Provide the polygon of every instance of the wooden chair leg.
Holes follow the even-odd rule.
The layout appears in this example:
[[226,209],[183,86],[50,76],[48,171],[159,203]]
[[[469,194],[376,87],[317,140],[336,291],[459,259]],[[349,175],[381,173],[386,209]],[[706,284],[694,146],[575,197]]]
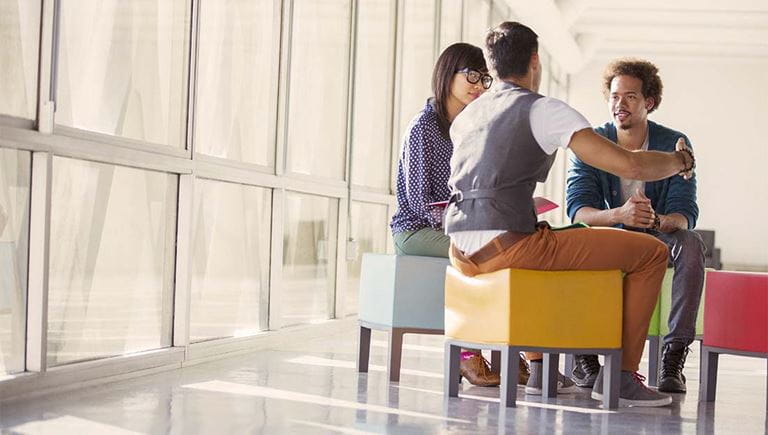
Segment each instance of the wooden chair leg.
[[400,378],[400,374],[402,353],[402,348],[404,331],[399,328],[392,328],[389,333],[389,356],[387,368],[388,377],[390,382],[399,382]]
[[558,382],[558,375],[559,353],[545,353],[543,356],[543,376],[542,395],[544,399],[554,398],[557,396]]
[[461,348],[450,343],[451,342],[446,342],[445,347],[445,359],[444,382],[444,393],[449,397],[458,397],[460,370],[460,358]]
[[518,357],[519,353],[519,349],[511,347],[504,347],[501,351],[501,372],[500,399],[502,407],[516,407],[517,382],[518,378],[519,364]]
[[370,353],[371,329],[361,325],[359,331],[359,343],[358,347],[357,370],[360,373],[368,373]]

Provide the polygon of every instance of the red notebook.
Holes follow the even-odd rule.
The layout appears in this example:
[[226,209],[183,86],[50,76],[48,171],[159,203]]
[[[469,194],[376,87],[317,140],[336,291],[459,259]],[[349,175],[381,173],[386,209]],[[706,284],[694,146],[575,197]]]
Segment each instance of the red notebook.
[[[559,207],[559,205],[545,198],[541,197],[534,197],[534,204],[536,208],[536,214],[542,214],[557,208]],[[445,208],[448,204],[448,201],[440,201],[426,204],[430,206],[441,207]]]

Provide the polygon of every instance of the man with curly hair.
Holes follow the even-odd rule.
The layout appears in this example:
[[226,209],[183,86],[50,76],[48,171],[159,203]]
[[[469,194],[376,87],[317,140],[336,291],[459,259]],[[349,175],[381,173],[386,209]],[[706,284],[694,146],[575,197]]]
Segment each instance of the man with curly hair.
[[[704,245],[699,235],[693,231],[699,212],[696,200],[696,178],[687,181],[675,176],[657,181],[647,182],[619,177],[591,166],[574,156],[567,183],[567,213],[573,222],[579,221],[594,226],[612,226],[651,234],[669,246],[670,262],[674,267],[671,310],[668,321],[670,333],[664,337],[663,357],[660,372],[659,391],[681,393],[686,392],[685,377],[682,372],[689,347],[695,337],[695,324],[701,298],[704,276]],[[690,147],[690,142],[684,134],[648,120],[648,115],[658,108],[661,102],[663,86],[656,66],[648,61],[632,59],[620,59],[609,64],[604,73],[603,90],[612,120],[594,131],[630,151],[672,151],[681,136]],[[573,375],[577,385],[588,386],[594,383],[600,366],[595,355],[577,355]]]

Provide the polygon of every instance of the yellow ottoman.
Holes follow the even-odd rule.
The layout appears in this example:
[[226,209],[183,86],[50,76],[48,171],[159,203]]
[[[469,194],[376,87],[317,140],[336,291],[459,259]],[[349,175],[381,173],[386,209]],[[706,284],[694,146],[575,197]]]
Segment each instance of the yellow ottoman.
[[[588,353],[605,355],[605,382],[604,407],[615,409],[618,405],[619,374],[621,365],[622,307],[622,274],[620,270],[602,271],[541,271],[509,269],[468,277],[449,265],[446,272],[445,293],[446,373],[445,378],[445,393],[452,397],[458,397],[460,351],[462,347],[488,349],[501,351],[501,401],[507,407],[515,407],[517,372],[518,368],[516,354],[523,350],[544,353],[544,367],[543,392],[545,398],[555,397],[557,384],[557,369],[559,353]],[[584,300],[590,301],[590,314],[586,315],[573,307],[582,306]]]

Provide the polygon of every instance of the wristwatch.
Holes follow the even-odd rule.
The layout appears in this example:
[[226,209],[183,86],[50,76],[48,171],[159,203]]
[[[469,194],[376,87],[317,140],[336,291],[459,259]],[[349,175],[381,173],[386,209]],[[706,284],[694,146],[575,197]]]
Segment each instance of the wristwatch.
[[652,227],[650,228],[658,231],[660,228],[660,218],[658,214],[654,214],[654,218]]

